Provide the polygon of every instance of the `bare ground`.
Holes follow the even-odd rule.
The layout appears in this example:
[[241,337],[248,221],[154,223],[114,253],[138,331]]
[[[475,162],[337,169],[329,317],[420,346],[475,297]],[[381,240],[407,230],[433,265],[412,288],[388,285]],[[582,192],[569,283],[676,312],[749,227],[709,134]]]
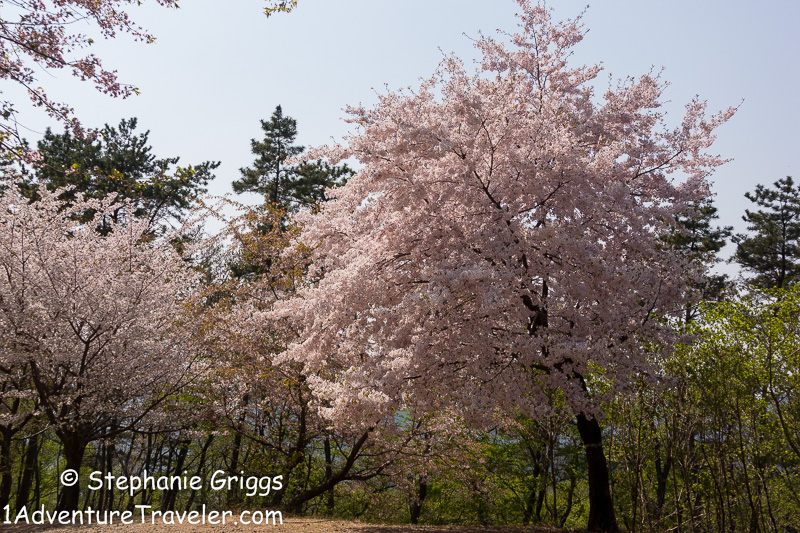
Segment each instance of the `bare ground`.
[[91,525],[45,526],[21,524],[13,525],[0,525],[0,532],[19,533],[25,532],[72,533],[206,533],[221,531],[235,533],[271,533],[278,530],[284,533],[567,533],[567,530],[536,527],[504,526],[427,526],[370,524],[357,522],[298,517],[287,517],[282,525],[249,525],[235,524],[229,520],[223,525],[178,525],[142,523],[107,525]]

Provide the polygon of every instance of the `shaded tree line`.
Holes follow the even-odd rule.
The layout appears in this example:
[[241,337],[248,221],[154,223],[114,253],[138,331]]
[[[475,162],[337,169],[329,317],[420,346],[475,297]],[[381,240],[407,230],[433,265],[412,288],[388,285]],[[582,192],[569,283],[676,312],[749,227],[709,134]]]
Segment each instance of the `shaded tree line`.
[[[705,154],[713,131],[732,111],[705,118],[705,105],[693,101],[680,128],[654,133],[660,85],[648,75],[608,93],[606,105],[597,108],[584,84],[599,72],[592,67],[564,70],[570,47],[584,37],[577,24],[552,24],[547,9],[525,5],[518,55],[482,37],[485,67],[497,77],[470,76],[457,61],[446,60],[441,75],[410,96],[392,94],[373,110],[352,110],[361,131],[345,146],[311,153],[330,158],[297,163],[296,123],[279,108],[261,124],[265,139],[252,141],[254,165],[243,169],[233,189],[263,195],[263,203],[228,219],[217,239],[206,239],[187,210],[209,182],[217,162],[180,168],[177,158],[156,159],[134,119],[102,130],[97,137],[48,132],[39,144],[40,161],[4,182],[0,248],[0,506],[46,505],[61,509],[129,509],[145,503],[163,510],[268,506],[304,513],[434,523],[588,525],[591,531],[791,531],[798,519],[796,294],[800,194],[789,177],[748,196],[760,209],[745,214],[749,233],[735,236],[736,260],[751,277],[738,287],[703,273],[731,232],[713,225],[715,212],[703,178],[721,161]],[[285,483],[264,495],[244,490],[87,490],[86,485],[60,486],[57,475],[66,468],[124,475],[280,475]],[[676,188],[666,177],[672,170],[690,173],[688,184]],[[350,156],[366,166],[357,172],[333,162]]]
[[[535,419],[520,415],[501,418],[494,428],[476,431],[456,419],[408,412],[375,424],[334,431],[320,415],[302,369],[277,358],[294,332],[279,328],[267,330],[252,317],[295,293],[307,277],[308,250],[289,248],[299,232],[291,213],[319,202],[323,196],[306,196],[307,184],[269,159],[287,157],[290,151],[262,154],[267,163],[258,181],[266,203],[228,221],[225,251],[187,263],[207,279],[187,318],[159,325],[184,347],[201,346],[191,360],[202,369],[189,375],[161,372],[124,389],[115,381],[89,389],[86,384],[109,370],[108,339],[79,370],[46,360],[41,334],[14,317],[9,295],[4,294],[4,316],[15,332],[4,337],[0,437],[0,507],[44,506],[122,510],[145,504],[161,510],[192,510],[204,504],[221,508],[268,506],[301,513],[415,523],[544,524],[576,528],[586,520],[589,504],[581,438],[561,390],[553,389],[546,396],[551,415]],[[751,233],[735,236],[739,249],[733,258],[755,276],[740,286],[711,275],[699,283],[706,300],[683,314],[683,325],[697,340],[668,352],[654,347],[651,358],[666,370],[658,381],[643,375],[605,405],[604,432],[614,501],[621,524],[629,531],[791,531],[798,519],[798,429],[798,316],[800,301],[791,272],[796,265],[798,189],[788,177],[749,196],[761,209],[744,215]],[[112,133],[133,136],[134,121],[127,121],[100,140],[77,142],[76,162],[88,151],[102,163],[104,150],[132,149],[146,169],[125,186],[106,184],[101,164],[75,165],[70,173],[55,157],[40,171],[15,182],[41,218],[14,221],[15,232],[4,241],[4,265],[8,291],[25,285],[13,279],[13,260],[47,269],[47,257],[30,255],[13,241],[29,223],[30,242],[54,243],[33,231],[57,220],[56,233],[72,227],[63,243],[76,247],[85,228],[86,245],[98,250],[140,221],[134,240],[111,247],[124,250],[158,240],[174,224],[215,165],[204,163],[184,188],[174,187],[176,199],[151,198],[153,188],[140,185],[145,175],[169,182],[165,164],[155,165],[145,136],[112,143]],[[195,475],[207,480],[215,470],[230,475],[283,476],[283,487],[264,496],[248,490],[213,491],[206,485],[197,490],[87,490],[85,482],[71,493],[56,481],[64,467],[119,475]],[[716,209],[707,201],[679,219],[684,230],[665,240],[705,261],[722,248],[731,229],[715,227]],[[84,315],[67,318],[78,345],[90,350],[112,324]],[[119,307],[128,295],[112,290],[111,277],[126,288],[132,282],[113,269],[101,297]],[[42,151],[76,142],[71,136],[46,135]],[[107,204],[101,188],[119,187],[121,203]],[[321,187],[335,185],[348,170],[340,168]],[[6,188],[6,212],[14,212],[11,189]],[[155,218],[146,206],[170,206]],[[139,375],[148,362],[138,356],[134,370]],[[129,339],[154,336],[136,328]],[[126,398],[140,409],[117,409]],[[109,153],[105,160],[126,160],[126,154]],[[162,364],[153,346],[141,349]],[[110,165],[109,181],[124,175]],[[90,279],[102,277],[94,261]],[[73,190],[57,189],[72,179]],[[88,256],[86,247],[69,253]],[[129,260],[125,276],[136,273]]]

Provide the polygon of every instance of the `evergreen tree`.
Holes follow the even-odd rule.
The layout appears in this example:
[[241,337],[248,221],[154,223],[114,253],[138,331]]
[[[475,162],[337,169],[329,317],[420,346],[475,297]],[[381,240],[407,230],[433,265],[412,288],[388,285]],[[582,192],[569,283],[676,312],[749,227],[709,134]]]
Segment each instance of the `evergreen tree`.
[[[716,254],[726,245],[727,239],[731,237],[733,228],[729,226],[720,227],[712,223],[719,218],[711,196],[691,204],[691,212],[680,214],[676,218],[683,231],[674,233],[667,238],[667,242],[676,248],[686,253],[693,259],[706,263],[720,261]],[[695,288],[701,292],[703,300],[718,300],[723,292],[727,283],[727,276],[723,274],[714,274],[708,273]],[[697,306],[689,305],[686,310],[684,318],[687,323],[695,319],[697,315]]]
[[750,280],[754,285],[764,288],[783,288],[797,283],[800,278],[800,194],[800,188],[793,181],[790,176],[775,182],[772,189],[759,184],[754,193],[745,193],[747,198],[762,208],[756,211],[746,210],[743,220],[747,222],[749,234],[737,234],[733,239],[738,246],[733,260],[755,276]]
[[[132,200],[135,207],[132,216],[147,217],[153,227],[172,218],[179,220],[194,198],[206,191],[205,187],[214,176],[212,170],[219,166],[219,162],[204,162],[196,166],[180,167],[178,157],[160,159],[155,156],[149,143],[149,131],[136,134],[137,118],[122,120],[116,128],[106,124],[97,136],[76,136],[68,131],[60,134],[53,133],[49,127],[37,147],[43,161],[24,182],[23,189],[28,197],[35,198],[37,184],[43,182],[51,190],[66,186],[74,187],[62,195],[62,200],[73,201],[77,192],[88,198],[102,198],[114,192],[119,199]],[[118,210],[112,215],[116,222],[128,213]]]
[[282,209],[290,210],[317,205],[324,200],[324,188],[343,184],[352,172],[346,165],[334,166],[320,161],[295,165],[286,164],[286,160],[303,153],[304,147],[294,144],[297,134],[296,120],[284,115],[280,104],[275,110],[269,120],[261,120],[261,127],[265,134],[263,140],[251,139],[251,151],[257,157],[252,167],[239,169],[243,177],[233,182],[233,190],[238,193],[253,192],[264,195],[270,203]]
[[325,189],[331,186],[343,185],[354,172],[346,165],[331,165],[323,161],[301,163],[296,169],[298,178],[293,182],[293,200],[300,206],[317,206],[326,200]]

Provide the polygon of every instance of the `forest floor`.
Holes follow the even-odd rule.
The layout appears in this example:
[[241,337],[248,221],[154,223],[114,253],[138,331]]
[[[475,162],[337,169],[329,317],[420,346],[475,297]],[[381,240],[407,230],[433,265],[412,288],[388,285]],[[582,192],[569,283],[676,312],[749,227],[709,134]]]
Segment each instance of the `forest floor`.
[[506,526],[428,526],[371,524],[358,522],[298,517],[287,517],[282,525],[245,525],[229,522],[224,525],[176,525],[142,523],[110,525],[69,525],[65,526],[13,525],[0,525],[0,532],[19,533],[25,532],[70,533],[143,533],[147,532],[162,533],[208,533],[221,531],[235,533],[266,533],[278,530],[284,533],[567,533],[568,530],[536,527]]

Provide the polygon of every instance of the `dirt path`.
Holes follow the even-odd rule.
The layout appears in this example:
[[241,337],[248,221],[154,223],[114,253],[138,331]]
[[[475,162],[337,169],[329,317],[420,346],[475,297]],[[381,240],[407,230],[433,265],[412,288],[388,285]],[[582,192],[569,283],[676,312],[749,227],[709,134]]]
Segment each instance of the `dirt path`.
[[93,525],[43,526],[22,524],[12,525],[0,525],[0,532],[19,533],[25,532],[70,533],[206,533],[221,531],[235,533],[271,533],[277,531],[283,533],[561,533],[566,531],[546,528],[507,526],[484,527],[472,526],[422,526],[400,525],[381,525],[323,519],[287,517],[282,525],[245,525],[226,521],[226,525],[192,525],[188,524],[178,525],[140,523],[108,525]]

